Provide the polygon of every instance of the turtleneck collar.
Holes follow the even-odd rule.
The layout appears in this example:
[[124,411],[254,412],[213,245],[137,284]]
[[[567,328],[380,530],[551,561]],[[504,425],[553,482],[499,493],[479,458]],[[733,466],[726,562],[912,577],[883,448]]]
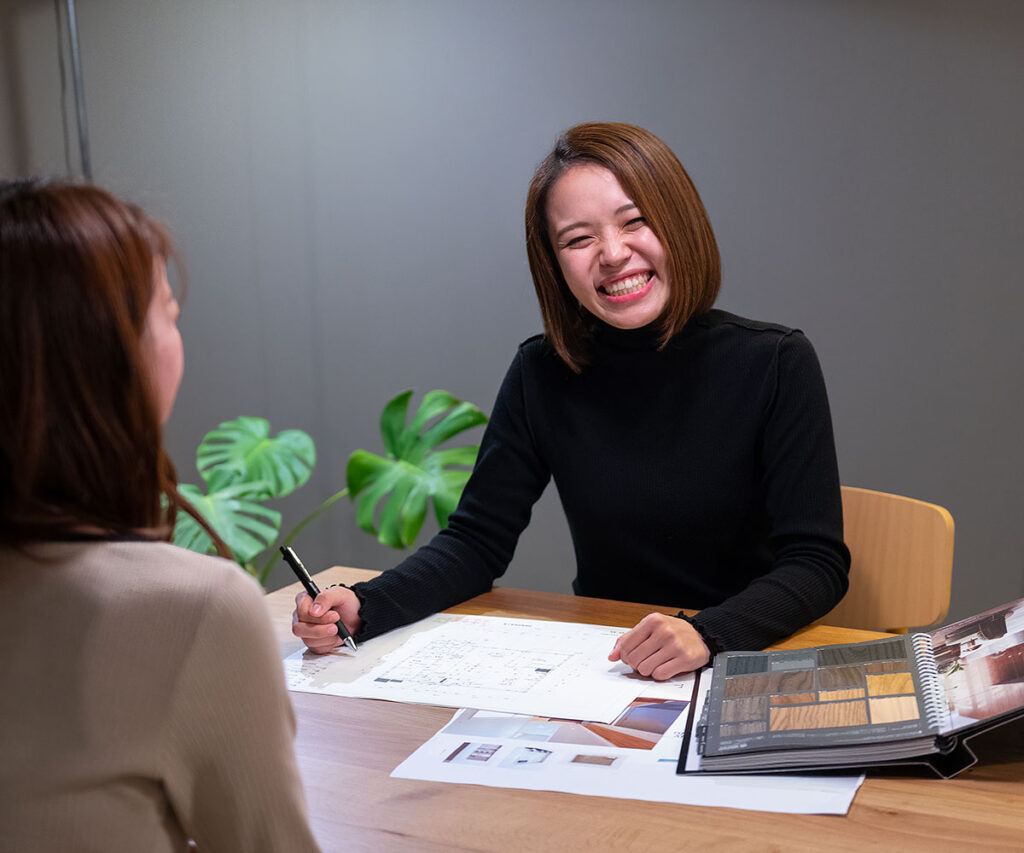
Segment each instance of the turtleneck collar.
[[[653,352],[661,348],[661,336],[657,321],[636,329],[623,329],[612,326],[595,318],[590,327],[588,337],[594,346],[595,351],[616,351]],[[669,348],[683,345],[684,341],[693,334],[698,326],[706,325],[708,315],[695,315],[689,319],[683,327],[669,342]]]
[[660,335],[657,322],[633,329],[624,329],[616,327],[595,319],[590,330],[590,338],[597,346],[618,350],[641,351],[649,351],[656,350],[660,344]]

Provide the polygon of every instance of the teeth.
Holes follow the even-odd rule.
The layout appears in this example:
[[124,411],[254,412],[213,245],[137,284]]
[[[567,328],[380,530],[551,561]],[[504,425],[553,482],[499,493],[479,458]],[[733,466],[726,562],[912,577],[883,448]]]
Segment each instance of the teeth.
[[649,280],[649,274],[644,273],[620,281],[609,287],[604,288],[607,294],[613,296],[622,295],[637,291],[646,285]]

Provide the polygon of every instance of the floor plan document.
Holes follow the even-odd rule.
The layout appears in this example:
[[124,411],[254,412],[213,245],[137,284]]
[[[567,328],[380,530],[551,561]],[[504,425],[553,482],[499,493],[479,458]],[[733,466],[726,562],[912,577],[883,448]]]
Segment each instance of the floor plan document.
[[384,656],[398,648],[408,639],[415,634],[430,630],[460,617],[451,614],[439,613],[420,621],[397,629],[359,644],[358,653],[353,653],[346,647],[340,647],[327,654],[319,655],[303,650],[293,653],[283,660],[287,688],[293,691],[346,696],[357,696],[350,684],[379,665]]
[[636,697],[646,683],[623,664],[606,660],[616,638],[628,629],[615,627],[499,617],[448,615],[443,622],[431,624],[417,623],[397,647],[393,636],[387,649],[378,650],[375,639],[363,644],[357,654],[337,653],[319,658],[298,652],[284,661],[289,689],[297,690],[514,713],[538,714],[610,722]]

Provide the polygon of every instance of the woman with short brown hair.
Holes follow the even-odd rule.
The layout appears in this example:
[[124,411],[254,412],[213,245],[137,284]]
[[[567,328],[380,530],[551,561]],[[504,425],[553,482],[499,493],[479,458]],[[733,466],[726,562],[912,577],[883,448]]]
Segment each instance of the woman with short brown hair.
[[721,280],[718,251],[705,210],[691,179],[666,144],[645,129],[623,124],[590,122],[565,131],[531,180],[525,213],[527,250],[546,332],[521,344],[497,397],[474,470],[447,528],[397,567],[366,583],[297,598],[293,632],[319,653],[339,644],[334,623],[340,616],[360,640],[483,592],[505,571],[539,494],[554,479],[572,534],[578,566],[572,589],[579,594],[701,610],[694,618],[650,614],[618,639],[609,657],[660,680],[703,666],[719,650],[762,648],[826,614],[846,592],[849,559],[843,536],[838,472],[825,385],[813,348],[801,332],[712,309]]

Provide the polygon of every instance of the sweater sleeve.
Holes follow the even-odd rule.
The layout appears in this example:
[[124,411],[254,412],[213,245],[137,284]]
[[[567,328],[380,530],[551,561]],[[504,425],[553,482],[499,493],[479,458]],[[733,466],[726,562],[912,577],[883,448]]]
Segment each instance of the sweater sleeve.
[[369,638],[444,609],[490,589],[495,579],[504,573],[513,556],[519,536],[529,522],[533,506],[550,480],[550,471],[537,450],[530,431],[523,388],[524,378],[523,355],[520,349],[508,371],[497,396],[472,475],[466,485],[456,511],[451,514],[448,527],[396,567],[371,580],[352,586],[361,602],[360,612],[364,624],[356,640]]
[[236,571],[209,591],[188,657],[182,662],[167,723],[163,764],[166,791],[181,824],[202,851],[319,851],[308,824],[303,793],[294,754],[295,717],[285,688],[283,670],[259,589],[251,579]]
[[800,332],[781,336],[775,350],[774,377],[763,417],[761,488],[770,527],[771,570],[752,581],[745,589],[716,606],[703,609],[692,622],[720,650],[761,649],[822,617],[840,601],[848,586],[850,555],[843,541],[841,493],[830,413],[822,371],[812,345]]

